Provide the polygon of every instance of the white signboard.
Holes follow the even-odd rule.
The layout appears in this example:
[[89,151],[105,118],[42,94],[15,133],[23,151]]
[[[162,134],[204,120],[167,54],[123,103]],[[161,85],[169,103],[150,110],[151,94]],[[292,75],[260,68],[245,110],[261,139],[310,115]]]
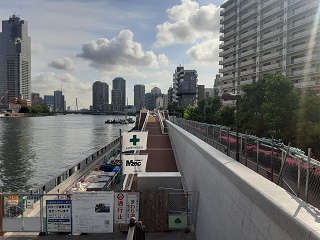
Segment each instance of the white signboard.
[[71,200],[46,200],[46,208],[47,232],[72,232],[71,209]]
[[147,154],[143,155],[122,155],[122,162],[123,174],[132,174],[140,172],[144,172],[146,171],[146,167],[148,156]]
[[139,217],[139,193],[133,192],[122,192],[118,193],[115,193],[115,210],[114,215],[115,223],[125,223],[125,224],[129,223],[130,217],[135,217],[137,221]]
[[148,132],[146,131],[142,132],[127,132],[122,134],[123,139],[122,144],[122,152],[134,150],[146,150],[147,148],[147,142]]
[[73,193],[72,215],[73,219],[73,232],[90,233],[104,233],[113,232],[113,216],[114,194],[113,190],[106,192],[79,192]]
[[34,201],[33,199],[29,199],[31,200],[27,200],[27,209],[33,209]]

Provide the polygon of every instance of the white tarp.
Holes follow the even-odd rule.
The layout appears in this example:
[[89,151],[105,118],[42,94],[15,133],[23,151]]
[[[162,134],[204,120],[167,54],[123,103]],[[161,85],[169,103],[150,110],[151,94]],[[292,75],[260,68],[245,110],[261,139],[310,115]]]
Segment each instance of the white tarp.
[[113,211],[114,201],[114,191],[107,191],[105,192],[77,192],[73,193],[72,211],[73,227],[73,232],[90,233],[104,233],[113,232],[113,217],[114,209]]
[[132,174],[140,172],[144,172],[146,171],[146,167],[148,156],[149,155],[145,154],[143,155],[122,155],[122,166],[123,174]]
[[147,142],[148,132],[146,131],[142,132],[130,132],[122,133],[122,139],[123,137],[122,146],[122,152],[134,150],[146,150],[147,148]]

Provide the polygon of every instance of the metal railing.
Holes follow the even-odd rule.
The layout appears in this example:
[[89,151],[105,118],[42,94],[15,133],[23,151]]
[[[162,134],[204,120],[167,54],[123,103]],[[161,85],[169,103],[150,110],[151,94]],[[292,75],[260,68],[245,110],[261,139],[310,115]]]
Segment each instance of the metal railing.
[[[250,168],[271,181],[276,183],[288,191],[316,207],[320,208],[320,162],[312,157],[310,148],[307,155],[299,149],[290,146],[290,142],[287,147],[281,142],[271,139],[259,138],[255,136],[246,134],[239,133],[239,137],[238,141],[239,147],[240,163]],[[218,125],[209,124],[192,121],[175,117],[173,122],[200,139],[206,142],[220,151],[235,159],[237,147],[236,132],[230,130],[230,128]]]

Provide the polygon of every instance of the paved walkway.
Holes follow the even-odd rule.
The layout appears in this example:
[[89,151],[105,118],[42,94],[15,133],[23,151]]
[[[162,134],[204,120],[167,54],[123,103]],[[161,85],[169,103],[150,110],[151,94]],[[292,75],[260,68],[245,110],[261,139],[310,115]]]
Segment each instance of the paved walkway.
[[[6,233],[4,236],[0,237],[0,240],[4,239],[7,240],[24,240],[39,239],[46,240],[69,239],[75,239],[79,240],[83,239],[90,240],[98,240],[102,239],[111,240],[126,240],[127,235],[124,233],[116,232],[114,233],[110,233],[90,234],[84,235],[76,234],[72,235],[66,234],[51,234],[44,236],[38,236],[38,233]],[[149,240],[192,240],[192,233],[186,233],[183,231],[172,231],[170,232],[160,232],[146,233],[146,239]]]

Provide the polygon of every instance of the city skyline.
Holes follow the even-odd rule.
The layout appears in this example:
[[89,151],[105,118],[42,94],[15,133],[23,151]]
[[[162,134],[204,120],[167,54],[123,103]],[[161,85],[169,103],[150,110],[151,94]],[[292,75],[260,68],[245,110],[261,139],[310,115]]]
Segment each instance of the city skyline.
[[222,4],[222,0],[218,1],[198,0],[200,1],[183,0],[151,2],[139,0],[134,2],[97,1],[81,1],[67,0],[60,4],[50,1],[22,1],[12,0],[9,4],[0,3],[1,20],[7,20],[13,13],[28,22],[29,34],[31,38],[32,60],[31,78],[32,82],[32,92],[38,92],[42,96],[51,94],[63,85],[67,106],[74,102],[77,97],[83,108],[88,108],[92,103],[92,84],[96,81],[107,82],[111,87],[113,78],[120,76],[127,80],[126,89],[129,104],[133,104],[134,84],[145,84],[147,93],[154,87],[158,87],[165,93],[172,84],[172,74],[177,66],[181,64],[188,69],[196,69],[199,75],[199,83],[212,88],[214,77],[219,68],[219,30],[220,10],[218,6]]

